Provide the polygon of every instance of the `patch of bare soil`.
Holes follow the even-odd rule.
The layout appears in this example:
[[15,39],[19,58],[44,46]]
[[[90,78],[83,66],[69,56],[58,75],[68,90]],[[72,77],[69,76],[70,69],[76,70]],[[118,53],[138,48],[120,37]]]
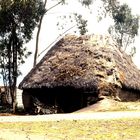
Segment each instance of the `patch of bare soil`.
[[0,116],[15,116],[15,114],[9,113],[0,113]]
[[0,140],[48,140],[46,136],[45,135],[41,136],[43,135],[36,135],[30,134],[26,132],[17,131],[5,129],[1,129]]
[[112,99],[106,98],[103,99],[94,104],[79,110],[73,113],[87,113],[98,112],[113,111],[140,111],[140,102],[122,102],[116,101]]
[[21,116],[26,115],[26,114],[22,108],[22,111],[17,110],[16,113],[12,113],[11,109],[10,111],[8,110],[6,110],[0,109],[0,116]]
[[[122,102],[114,100],[115,99],[107,98],[106,97],[96,103],[87,107],[86,107],[72,113],[87,113],[102,112],[106,112],[121,111],[140,111],[140,101],[138,102],[139,101],[135,102]],[[16,114],[14,114],[10,112],[8,113],[9,112],[0,113],[0,116],[26,116],[26,114],[23,110],[19,112],[16,112]]]

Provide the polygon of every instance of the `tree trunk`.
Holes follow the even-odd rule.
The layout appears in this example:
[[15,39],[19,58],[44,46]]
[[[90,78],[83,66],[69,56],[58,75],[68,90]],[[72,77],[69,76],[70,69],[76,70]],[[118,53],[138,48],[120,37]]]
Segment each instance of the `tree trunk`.
[[17,30],[13,29],[13,82],[12,86],[13,98],[13,113],[17,112],[16,111],[17,102],[16,101],[16,91],[17,77],[17,52],[18,42],[17,38],[16,31]]
[[17,106],[16,97],[16,91],[17,77],[17,47],[18,46],[14,45],[13,50],[13,83],[12,87],[13,97],[13,113],[17,112],[16,111],[16,104]]
[[[39,22],[37,34],[36,39],[36,45],[34,57],[34,61],[33,68],[36,64],[37,62],[38,48],[39,40],[40,30],[41,32],[41,27],[44,15],[46,14],[44,13],[41,17]],[[46,7],[47,1],[48,0],[45,0],[44,7]]]
[[11,75],[12,63],[12,59],[11,61],[12,55],[12,37],[11,35],[8,46],[8,51],[7,49],[8,53],[8,79],[9,91],[11,98],[13,104],[13,100],[12,95],[13,95],[12,90],[12,79]]

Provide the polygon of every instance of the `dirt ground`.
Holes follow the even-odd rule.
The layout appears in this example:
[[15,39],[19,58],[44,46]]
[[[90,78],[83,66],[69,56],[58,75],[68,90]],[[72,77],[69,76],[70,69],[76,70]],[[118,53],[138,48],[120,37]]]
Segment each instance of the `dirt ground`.
[[[127,103],[118,102],[111,99],[104,99],[95,104],[77,111],[73,113],[66,114],[62,114],[42,115],[33,116],[29,115],[15,115],[8,113],[1,113],[0,119],[0,123],[13,122],[37,122],[41,121],[45,122],[50,121],[54,121],[73,120],[110,120],[124,118],[124,119],[127,118],[131,119],[132,118],[140,118],[140,104],[139,102],[135,103],[125,102]],[[0,134],[0,140],[59,140],[54,137],[43,135],[33,134],[29,134],[23,131],[6,129],[1,129]],[[84,138],[81,140],[89,140]]]
[[95,104],[89,106],[75,112],[66,114],[59,114],[41,115],[21,115],[17,114],[15,115],[8,113],[1,113],[0,122],[21,122],[39,121],[64,120],[69,120],[78,119],[76,120],[83,119],[107,119],[119,118],[127,117],[131,118],[132,117],[136,118],[140,117],[140,102],[120,102],[105,98],[106,99],[104,99],[100,101]]
[[98,102],[94,104],[79,110],[73,113],[85,113],[100,112],[115,111],[140,111],[140,102],[122,102],[116,101],[112,99],[108,98],[105,98],[103,99]]
[[[115,111],[140,111],[140,102],[136,101],[138,102],[122,102],[116,101],[112,99],[108,98],[103,98],[103,99],[94,104],[87,107],[86,107],[72,113],[87,113],[102,112],[106,112],[110,111],[108,112]],[[26,115],[25,112],[17,112],[16,114],[8,113],[0,113],[0,116],[22,116]]]
[[[121,111],[117,112],[105,112],[87,113],[80,113],[62,114],[47,115],[29,116],[1,116],[0,119],[0,123],[5,123],[10,122],[14,123],[21,122],[41,122],[43,123],[48,122],[49,124],[50,120],[52,123],[56,122],[69,121],[73,121],[78,123],[78,120],[87,121],[92,120],[96,121],[96,120],[101,122],[103,119],[103,121],[108,120],[110,121],[116,119],[139,119],[140,117],[140,111],[133,112],[131,111],[123,112],[125,111]],[[49,135],[39,134],[35,134],[29,133],[21,129],[22,130],[16,130],[15,128],[11,129],[1,129],[0,134],[0,140],[60,140],[62,139],[55,138],[55,131],[57,130],[57,126],[53,126],[51,132],[50,131]],[[81,140],[90,140],[83,137]],[[80,139],[75,138],[74,140],[78,140]],[[65,139],[63,140],[67,140],[69,139]],[[58,131],[57,133],[59,134]],[[65,125],[64,127],[66,127]],[[91,140],[93,140],[92,138]],[[99,140],[101,140],[100,138]]]
[[5,129],[1,129],[0,140],[48,140],[46,136],[46,139],[45,136],[37,135],[30,134],[30,135],[24,132],[13,131]]

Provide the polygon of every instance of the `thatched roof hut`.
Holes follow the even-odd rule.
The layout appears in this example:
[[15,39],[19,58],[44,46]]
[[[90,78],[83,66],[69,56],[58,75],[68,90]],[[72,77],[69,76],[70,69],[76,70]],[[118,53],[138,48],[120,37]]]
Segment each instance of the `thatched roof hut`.
[[140,82],[139,78],[140,76],[140,72],[134,64],[129,56],[118,49],[113,41],[108,37],[98,36],[94,35],[86,36],[81,36],[79,37],[71,35],[67,35],[55,44],[51,49],[44,57],[29,73],[23,80],[20,84],[18,88],[25,89],[37,89],[46,88],[50,89],[58,87],[71,87],[75,89],[79,89],[85,92],[92,92],[96,91],[96,93],[101,94],[114,94],[118,88],[121,89],[126,89],[130,90],[139,91],[140,89]]

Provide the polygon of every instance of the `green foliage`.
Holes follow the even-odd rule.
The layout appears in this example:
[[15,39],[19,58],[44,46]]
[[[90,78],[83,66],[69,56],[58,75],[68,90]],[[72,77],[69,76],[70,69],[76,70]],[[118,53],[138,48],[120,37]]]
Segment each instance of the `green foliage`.
[[45,12],[45,9],[43,7],[43,2],[39,0],[28,0],[24,1],[14,0],[15,1],[7,0],[3,0],[5,1],[0,1],[0,7],[1,5],[0,14],[0,48],[2,53],[3,49],[8,49],[8,44],[10,40],[14,26],[15,26],[15,30],[17,39],[18,49],[19,56],[23,57],[22,56],[24,55],[25,49],[23,46],[23,44],[29,41],[30,41],[31,37],[32,37],[32,33],[34,29],[37,25],[41,15]]
[[93,2],[93,0],[79,0],[79,3],[80,1],[82,5],[88,6],[92,4]]
[[[57,22],[58,30],[60,30],[61,34],[60,34],[61,36],[64,32],[65,34],[69,31],[71,31],[68,29],[74,29],[72,28],[76,27],[74,31],[74,33],[80,33],[78,34],[83,35],[87,33],[88,32],[87,27],[87,20],[85,20],[81,14],[73,13],[72,14],[64,15],[63,16],[59,16],[59,21]],[[71,27],[68,26],[71,25]]]
[[[115,33],[117,33],[113,36],[115,37],[117,42],[119,46],[120,47],[124,49],[125,51],[127,47],[133,43],[134,43],[135,37],[137,35],[138,35],[139,22],[139,18],[136,16],[132,15],[131,10],[128,6],[129,5],[124,4],[122,5],[115,10],[112,14],[114,20],[114,24],[115,23],[113,28],[115,29]],[[111,32],[110,32],[111,34],[113,33]]]
[[80,34],[82,35],[86,34],[87,30],[88,32],[87,27],[87,20],[83,19],[82,15],[77,14],[75,14],[74,13],[75,17],[77,24],[78,29]]
[[[0,49],[2,49],[2,46],[6,46],[3,48],[8,49],[8,44],[10,40],[14,26],[15,26],[15,30],[17,39],[18,49],[19,56],[23,57],[25,50],[24,52],[25,48],[24,49],[23,44],[29,42],[32,36],[32,33],[34,29],[37,25],[41,15],[45,12],[45,9],[43,7],[43,2],[39,0],[20,0],[22,1],[16,0],[13,1],[9,0],[2,0],[4,1],[0,1],[0,7],[1,5],[0,14],[0,42],[1,46]],[[4,43],[5,41],[5,45]]]
[[[111,35],[118,45],[118,47],[125,51],[129,47],[133,47],[129,49],[134,50],[134,46],[132,46],[133,42],[134,44],[135,38],[138,34],[139,24],[139,17],[135,15],[132,14],[131,9],[127,4],[119,5],[121,4],[117,1],[119,0],[102,0],[104,4],[104,7],[107,13],[109,13],[112,18],[114,21],[114,25],[112,26],[110,26],[109,31],[110,35]],[[134,54],[135,51],[133,51]]]
[[[87,23],[88,21],[84,19],[82,15],[77,13],[69,13],[71,14],[59,16],[58,18],[57,27],[58,25],[58,30],[60,30],[61,31],[60,36],[64,33],[66,33],[71,30],[68,29],[74,29],[72,28],[77,27],[78,31],[79,34],[82,35],[86,34],[88,30],[87,29]],[[89,6],[95,1],[93,0],[78,0],[78,2],[84,6],[88,7]],[[76,33],[77,33],[77,30],[73,31]],[[68,27],[68,25],[71,25],[71,27]],[[66,0],[64,1],[67,2]]]
[[131,10],[128,6],[127,4],[124,4],[122,5],[115,10],[114,13],[112,13],[115,24],[116,28],[115,26],[116,30],[117,30],[121,33],[123,33],[130,34],[133,38],[136,35],[138,35],[139,21],[138,23],[139,18],[136,16],[132,15]]
[[118,0],[101,0],[103,3],[103,7],[105,8],[106,12],[112,15],[112,10],[113,12],[116,8],[117,10],[117,8],[120,4]]
[[41,15],[45,13],[46,10],[43,6],[43,1],[41,0],[1,0],[0,3],[0,55],[0,61],[1,73],[3,77],[3,80],[7,82],[8,81],[7,85],[10,87],[11,96],[13,96],[13,93],[16,87],[16,83],[18,74],[20,73],[18,69],[18,66],[23,63],[24,63],[24,59],[28,57],[31,53],[27,51],[26,47],[22,46],[26,43],[29,42],[32,37],[32,34],[34,29],[38,24]]

